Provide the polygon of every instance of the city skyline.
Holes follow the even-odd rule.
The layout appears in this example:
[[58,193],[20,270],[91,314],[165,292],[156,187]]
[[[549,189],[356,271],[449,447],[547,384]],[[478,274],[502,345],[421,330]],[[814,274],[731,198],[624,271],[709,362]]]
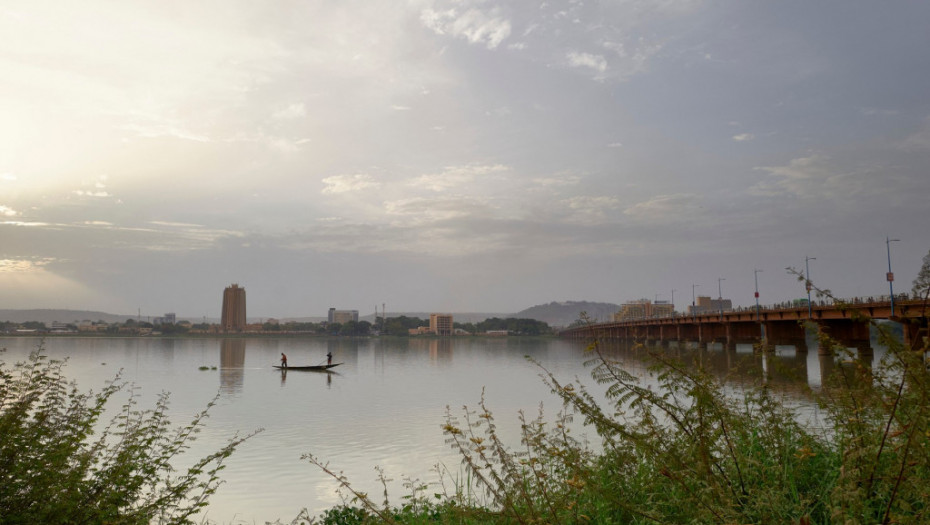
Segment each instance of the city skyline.
[[547,2],[536,4],[470,0],[157,4],[13,0],[0,9],[0,252],[0,308],[51,308],[221,317],[216,291],[235,281],[249,290],[249,312],[278,318],[324,315],[333,304],[368,312],[386,303],[390,312],[512,312],[555,301],[625,302],[642,298],[671,301],[683,312],[696,294],[729,298],[735,306],[753,306],[756,277],[762,305],[806,297],[804,286],[785,267],[809,271],[815,284],[842,297],[886,295],[889,254],[898,293],[908,292],[930,244],[925,221],[930,217],[930,32],[930,5],[835,1],[762,3],[646,0],[613,3]]

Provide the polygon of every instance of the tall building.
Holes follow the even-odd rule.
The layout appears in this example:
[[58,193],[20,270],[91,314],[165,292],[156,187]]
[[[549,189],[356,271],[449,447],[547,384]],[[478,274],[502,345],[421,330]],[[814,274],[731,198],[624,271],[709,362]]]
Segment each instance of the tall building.
[[358,310],[338,310],[334,308],[330,308],[328,311],[328,315],[327,319],[329,323],[333,323],[344,324],[350,321],[358,322]]
[[436,335],[445,336],[449,336],[453,335],[453,316],[450,314],[430,314],[430,331]]
[[246,325],[246,300],[245,289],[236,284],[232,285],[224,289],[221,322],[224,331],[242,331]]

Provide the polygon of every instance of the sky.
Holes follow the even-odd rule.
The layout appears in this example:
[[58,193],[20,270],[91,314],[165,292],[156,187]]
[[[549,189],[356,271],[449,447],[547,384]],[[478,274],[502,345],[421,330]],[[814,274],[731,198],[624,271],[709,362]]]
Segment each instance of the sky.
[[329,307],[372,313],[384,303],[388,311],[511,312],[553,301],[673,300],[683,310],[696,294],[731,298],[736,305],[753,305],[756,276],[763,305],[805,296],[804,287],[785,268],[810,269],[811,280],[841,297],[887,294],[888,248],[898,291],[908,291],[930,246],[930,2],[697,0],[513,1],[473,0],[87,1],[4,0],[0,13],[0,308],[64,308],[147,315],[219,316],[223,289],[235,282],[246,289],[249,317],[324,316]]

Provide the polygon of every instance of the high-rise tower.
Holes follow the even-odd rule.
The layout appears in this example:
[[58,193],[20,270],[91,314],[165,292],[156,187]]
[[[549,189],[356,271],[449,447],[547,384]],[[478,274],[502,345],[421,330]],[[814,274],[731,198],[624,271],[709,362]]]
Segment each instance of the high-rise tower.
[[246,300],[245,289],[236,284],[232,285],[224,289],[221,322],[224,331],[242,331],[246,325]]

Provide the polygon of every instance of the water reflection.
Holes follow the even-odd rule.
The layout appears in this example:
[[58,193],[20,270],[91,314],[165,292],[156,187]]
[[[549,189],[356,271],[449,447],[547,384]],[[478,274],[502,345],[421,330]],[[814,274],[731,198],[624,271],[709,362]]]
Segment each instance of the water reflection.
[[237,394],[241,392],[244,380],[244,369],[246,353],[246,340],[235,338],[225,338],[220,341],[220,391],[224,394]]
[[792,340],[763,348],[752,344],[700,344],[694,343],[649,347],[616,341],[601,342],[602,350],[631,370],[645,368],[659,359],[676,359],[688,366],[698,367],[710,373],[724,384],[740,387],[763,385],[774,387],[779,391],[796,395],[800,399],[810,399],[811,390],[818,391],[835,379],[837,372],[842,369],[847,380],[855,376],[855,381],[870,381],[873,367],[878,366],[886,349],[872,340],[854,340],[841,342],[840,347],[832,349],[833,353],[820,349],[814,337],[807,340]]
[[[327,353],[332,354],[332,363],[343,363],[349,365],[355,365],[358,361],[359,347],[360,343],[367,340],[361,340],[354,338],[340,338],[327,341],[326,348]],[[325,354],[321,360],[319,364],[325,363]]]

